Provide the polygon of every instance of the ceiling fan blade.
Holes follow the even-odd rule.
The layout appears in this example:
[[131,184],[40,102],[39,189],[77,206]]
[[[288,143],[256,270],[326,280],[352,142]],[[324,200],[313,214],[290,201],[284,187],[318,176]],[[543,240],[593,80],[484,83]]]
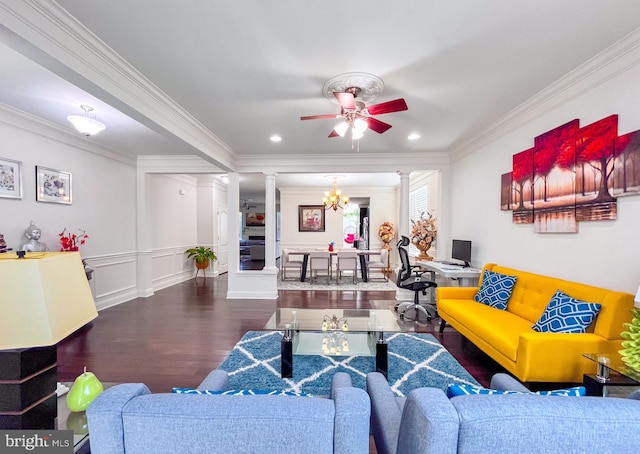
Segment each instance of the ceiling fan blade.
[[407,104],[403,98],[398,99],[366,107],[370,115],[376,115],[394,112],[408,110]]
[[334,130],[332,130],[332,131],[328,136],[329,138],[336,137],[340,137],[338,133]]
[[338,92],[333,92],[334,95],[340,104],[344,109],[356,109],[355,99],[354,95],[350,93]]
[[303,120],[322,119],[326,119],[330,118],[334,119],[340,117],[340,115],[336,114],[325,114],[323,115],[301,116],[300,119]]
[[380,134],[384,133],[386,131],[392,127],[392,125],[383,122],[374,118],[370,117],[366,119],[369,129],[371,129],[376,132]]

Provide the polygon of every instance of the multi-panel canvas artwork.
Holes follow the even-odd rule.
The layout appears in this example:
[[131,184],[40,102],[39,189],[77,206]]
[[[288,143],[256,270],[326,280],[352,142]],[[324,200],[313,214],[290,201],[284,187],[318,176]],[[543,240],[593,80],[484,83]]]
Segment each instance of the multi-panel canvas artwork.
[[578,118],[534,138],[534,147],[513,155],[512,171],[501,176],[501,210],[512,210],[514,224],[534,224],[536,232],[577,232],[579,221],[615,220],[617,216],[616,197],[640,193],[640,130],[618,137],[618,115],[612,115],[580,128]]

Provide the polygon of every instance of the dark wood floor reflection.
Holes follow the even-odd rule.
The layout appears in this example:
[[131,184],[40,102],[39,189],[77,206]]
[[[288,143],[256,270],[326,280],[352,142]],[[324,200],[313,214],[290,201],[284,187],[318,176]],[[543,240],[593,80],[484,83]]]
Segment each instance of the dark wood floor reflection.
[[[277,306],[329,309],[334,308],[370,308],[372,301],[395,300],[395,292],[313,291],[281,291],[278,300],[227,300],[227,275],[190,280],[157,292],[152,297],[136,299],[101,311],[97,319],[59,344],[58,349],[58,372],[60,381],[71,381],[82,372],[85,366],[104,382],[143,382],[154,392],[167,392],[173,387],[194,387],[213,369],[221,363],[244,333],[250,330],[261,330]],[[417,325],[418,331],[432,333],[482,385],[487,386],[491,375],[500,368],[450,327],[442,335],[438,334],[438,322],[424,326]]]

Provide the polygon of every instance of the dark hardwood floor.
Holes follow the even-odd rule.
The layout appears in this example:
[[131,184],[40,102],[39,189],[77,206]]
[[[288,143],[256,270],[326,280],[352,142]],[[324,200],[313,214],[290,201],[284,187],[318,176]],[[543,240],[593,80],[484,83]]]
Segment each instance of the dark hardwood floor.
[[[60,381],[71,381],[82,372],[85,366],[103,382],[143,382],[154,392],[169,392],[172,387],[196,387],[207,374],[221,363],[244,333],[250,330],[261,330],[278,305],[282,307],[330,308],[370,308],[372,301],[395,300],[395,292],[314,291],[281,291],[278,300],[226,300],[227,275],[215,277],[193,279],[159,291],[151,297],[137,299],[100,311],[98,318],[60,343],[58,347],[58,372]],[[443,334],[438,333],[439,320],[425,326],[416,325],[416,331],[432,333],[483,386],[488,386],[491,375],[501,367],[448,326]]]

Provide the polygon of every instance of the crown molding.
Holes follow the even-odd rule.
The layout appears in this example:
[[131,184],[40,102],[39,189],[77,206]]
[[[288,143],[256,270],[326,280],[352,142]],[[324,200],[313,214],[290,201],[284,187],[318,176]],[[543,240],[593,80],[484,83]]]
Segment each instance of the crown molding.
[[93,143],[90,139],[73,132],[54,123],[14,108],[0,102],[0,125],[6,126],[30,134],[35,135],[109,159],[123,163],[135,167],[136,163],[135,158],[123,154],[114,149]]
[[551,111],[569,102],[583,94],[640,64],[640,27],[617,42],[613,44],[582,64],[503,116],[487,128],[483,132],[452,148],[450,153],[452,162],[459,160],[471,154],[480,148],[493,142],[518,128]]
[[173,136],[193,148],[197,154],[208,161],[225,168],[233,169],[235,156],[231,148],[209,130],[97,37],[53,0],[1,0],[0,5],[0,23],[20,41],[21,52],[53,72],[69,80],[86,91],[110,104],[127,115],[161,134]]
[[431,170],[439,170],[449,167],[449,156],[445,151],[429,152],[395,152],[391,151],[383,154],[355,152],[348,154],[330,154],[309,156],[301,154],[272,155],[260,155],[238,156],[236,161],[238,172],[320,173],[324,172],[335,173],[339,168],[339,172],[349,173],[402,171]]
[[198,156],[189,155],[185,156],[175,155],[141,155],[137,157],[137,166],[139,170],[145,173],[161,173],[174,174],[178,173],[183,174],[205,174],[226,173],[226,171],[220,168],[215,166],[209,162]]

